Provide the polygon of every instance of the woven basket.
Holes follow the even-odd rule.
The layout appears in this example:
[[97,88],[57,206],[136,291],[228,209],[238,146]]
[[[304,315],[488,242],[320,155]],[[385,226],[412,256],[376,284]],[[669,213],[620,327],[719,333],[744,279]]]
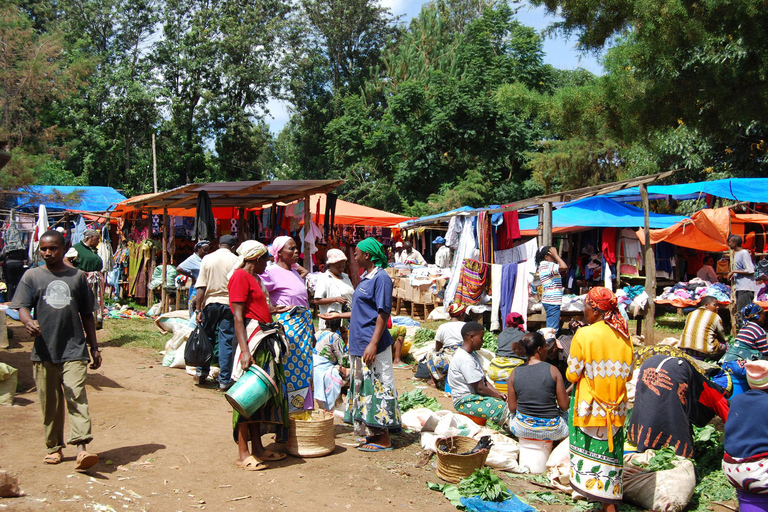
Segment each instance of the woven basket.
[[287,444],[287,452],[292,456],[307,458],[324,456],[333,452],[335,447],[334,414],[324,410],[312,410],[311,415],[312,420],[302,420],[291,417],[289,421],[289,438]]
[[485,449],[470,455],[460,455],[456,454],[469,451],[477,445],[478,441],[469,437],[461,436],[457,436],[444,439],[438,441],[437,446],[437,473],[438,477],[448,482],[456,484],[460,482],[460,480],[469,476],[484,465],[490,450]]

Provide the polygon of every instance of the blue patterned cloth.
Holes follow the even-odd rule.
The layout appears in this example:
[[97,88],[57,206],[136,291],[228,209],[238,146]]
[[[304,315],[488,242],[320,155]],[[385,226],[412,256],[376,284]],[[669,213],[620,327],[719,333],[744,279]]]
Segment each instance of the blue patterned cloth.
[[312,350],[314,339],[314,329],[311,314],[305,307],[295,307],[288,311],[278,314],[278,321],[282,324],[288,344],[287,357],[283,364],[288,393],[289,413],[313,408],[312,377]]
[[510,432],[519,438],[557,441],[568,437],[568,425],[566,413],[561,416],[553,418],[541,418],[530,416],[517,412],[510,424]]

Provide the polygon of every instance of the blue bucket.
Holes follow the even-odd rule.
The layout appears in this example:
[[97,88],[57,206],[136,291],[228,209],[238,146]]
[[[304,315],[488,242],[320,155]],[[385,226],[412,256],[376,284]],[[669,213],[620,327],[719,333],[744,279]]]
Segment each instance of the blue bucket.
[[246,418],[250,418],[253,414],[266,404],[269,399],[277,394],[277,387],[269,375],[260,367],[252,365],[228,391],[225,395],[226,399],[235,410]]

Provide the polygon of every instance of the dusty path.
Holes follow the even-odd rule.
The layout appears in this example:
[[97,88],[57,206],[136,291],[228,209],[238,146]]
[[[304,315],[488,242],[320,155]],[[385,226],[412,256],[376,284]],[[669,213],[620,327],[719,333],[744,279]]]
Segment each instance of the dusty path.
[[[32,343],[20,323],[8,320],[13,332],[11,350],[0,351],[0,359],[19,369],[22,390],[14,407],[0,407],[0,467],[17,475],[26,497],[0,500],[0,510],[111,510],[186,511],[199,510],[308,510],[417,510],[446,511],[455,510],[440,493],[427,490],[426,481],[438,481],[432,464],[416,468],[420,448],[417,434],[404,434],[394,437],[396,451],[365,455],[352,447],[355,437],[347,426],[337,425],[337,449],[331,456],[313,459],[288,458],[261,472],[247,472],[235,467],[236,449],[231,432],[231,408],[218,390],[197,387],[182,370],[161,367],[161,356],[151,349],[104,347],[102,369],[89,372],[87,389],[94,426],[94,443],[89,446],[100,454],[101,462],[85,475],[74,472],[74,447],[65,449],[65,462],[57,466],[45,466],[41,416],[29,358]],[[397,370],[398,389],[414,389],[411,370]],[[439,397],[444,407],[451,407],[448,398]],[[431,388],[426,391],[436,397],[439,393]]]

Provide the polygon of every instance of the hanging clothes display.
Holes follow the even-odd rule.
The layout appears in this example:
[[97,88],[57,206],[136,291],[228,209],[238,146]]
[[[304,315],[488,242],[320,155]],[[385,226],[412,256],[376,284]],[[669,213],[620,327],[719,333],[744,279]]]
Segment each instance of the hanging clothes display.
[[103,264],[102,268],[102,272],[106,274],[112,270],[114,263],[112,245],[110,238],[108,225],[105,225],[101,231],[101,239],[97,248],[97,254],[101,259]]
[[623,252],[623,256],[620,267],[620,273],[623,274],[637,275],[643,267],[642,260],[642,245],[633,230],[624,228],[621,232],[621,241],[620,245]]
[[616,253],[618,230],[618,228],[610,227],[602,229],[602,252],[605,260],[608,265],[615,265],[618,256]]
[[458,247],[462,231],[465,218],[461,216],[454,216],[450,218],[447,232],[445,237],[446,239],[446,245],[450,248],[455,249]]
[[8,224],[3,236],[4,245],[3,250],[6,253],[25,249],[21,234],[18,227],[16,219],[16,213],[14,209],[11,209]]
[[324,236],[327,240],[330,236],[332,228],[335,222],[335,214],[338,195],[331,193],[326,194],[326,206],[324,214],[325,223],[324,228]]
[[502,330],[502,325],[499,318],[500,302],[503,279],[502,275],[503,271],[503,265],[493,264],[491,267],[491,295],[492,299],[491,308],[491,331],[498,331]]
[[515,241],[521,238],[519,227],[519,219],[517,211],[503,212],[503,223],[496,229],[497,241],[495,248],[498,251],[504,250],[512,248]]
[[207,192],[203,190],[199,192],[197,200],[195,221],[192,238],[197,241],[204,240],[211,241],[215,239],[216,222],[212,210],[210,198]]
[[502,266],[501,287],[500,294],[497,302],[494,296],[494,303],[498,302],[499,309],[499,318],[504,320],[506,319],[506,315],[512,312],[512,306],[514,297],[517,274],[518,267],[518,263],[511,263]]
[[490,220],[489,216],[484,210],[477,215],[477,236],[479,252],[479,261],[486,263],[493,263],[494,261],[493,249],[492,245]]
[[467,259],[464,263],[460,276],[458,285],[454,299],[454,303],[472,305],[478,304],[487,284],[488,265],[473,259]]
[[476,239],[474,226],[470,219],[464,219],[459,244],[453,262],[451,270],[451,277],[446,287],[444,301],[446,305],[452,303],[455,295],[464,261],[466,259],[473,259],[476,248]]
[[511,309],[512,311],[520,313],[523,318],[523,328],[527,330],[527,316],[529,301],[529,295],[528,290],[533,277],[533,273],[529,271],[532,264],[535,268],[535,260],[529,260],[517,264],[517,270],[516,274],[513,298]]
[[72,231],[71,242],[71,246],[82,241],[86,230],[86,224],[84,219],[82,215],[78,215],[76,222]]
[[47,209],[44,205],[39,205],[38,218],[31,236],[30,239],[29,250],[28,254],[30,262],[34,265],[38,262],[38,257],[39,237],[49,229]]

